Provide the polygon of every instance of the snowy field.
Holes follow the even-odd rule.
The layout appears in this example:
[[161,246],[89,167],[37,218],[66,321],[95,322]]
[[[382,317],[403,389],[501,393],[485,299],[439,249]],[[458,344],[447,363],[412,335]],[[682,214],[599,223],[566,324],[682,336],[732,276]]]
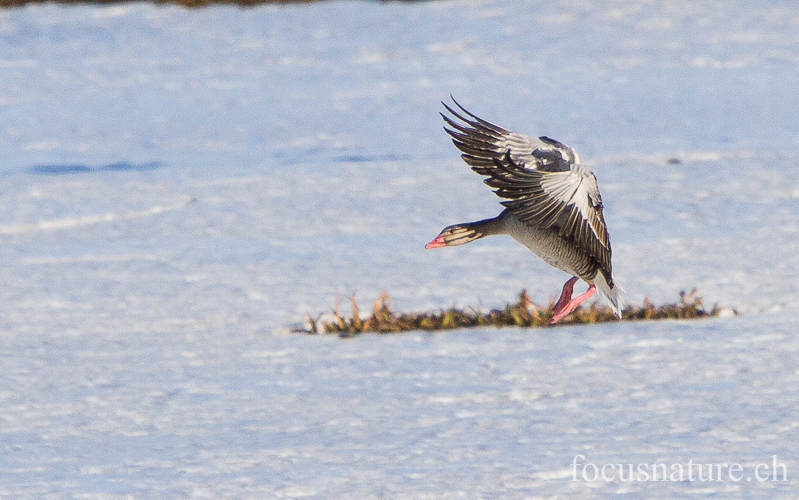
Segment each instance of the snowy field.
[[[795,498],[799,489],[799,221],[799,11],[793,1],[563,2],[452,1],[406,4],[339,1],[301,5],[191,10],[136,4],[101,7],[33,6],[0,12],[0,499],[231,498]],[[385,289],[399,312],[462,305],[502,307],[524,287],[542,304],[568,279],[508,238],[492,238],[460,248],[425,251],[422,247],[447,224],[496,216],[499,201],[460,160],[437,115],[450,93],[474,113],[519,132],[545,134],[577,148],[599,178],[614,249],[614,268],[630,303],[676,301],[680,291],[698,287],[708,305],[732,306],[741,316],[689,322],[661,322],[362,336],[352,340],[286,333],[308,313],[320,314],[354,292],[364,306]],[[655,481],[619,470],[618,464],[668,467],[669,480]]]

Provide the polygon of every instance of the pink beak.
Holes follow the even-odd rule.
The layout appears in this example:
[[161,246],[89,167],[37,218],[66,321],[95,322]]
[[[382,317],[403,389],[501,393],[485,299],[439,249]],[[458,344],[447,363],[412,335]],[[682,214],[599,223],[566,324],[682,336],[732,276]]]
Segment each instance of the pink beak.
[[438,248],[442,247],[447,246],[447,245],[442,236],[438,236],[433,240],[426,245],[425,248],[427,249]]

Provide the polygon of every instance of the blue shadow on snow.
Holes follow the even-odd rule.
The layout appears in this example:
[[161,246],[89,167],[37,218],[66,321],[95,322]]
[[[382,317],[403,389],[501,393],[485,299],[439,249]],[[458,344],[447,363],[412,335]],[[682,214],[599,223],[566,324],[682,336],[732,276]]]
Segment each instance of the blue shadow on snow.
[[31,173],[39,175],[59,175],[77,173],[95,172],[104,171],[143,171],[156,169],[161,166],[161,162],[133,163],[124,161],[115,163],[97,166],[89,166],[82,164],[59,164],[37,165],[31,167],[27,170]]

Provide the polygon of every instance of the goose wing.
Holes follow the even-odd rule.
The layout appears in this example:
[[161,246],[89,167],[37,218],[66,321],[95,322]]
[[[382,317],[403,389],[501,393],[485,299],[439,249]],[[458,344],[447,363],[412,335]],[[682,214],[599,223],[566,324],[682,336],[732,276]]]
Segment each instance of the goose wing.
[[569,171],[572,164],[580,164],[580,157],[574,149],[545,136],[535,137],[510,131],[480,118],[465,109],[453,97],[453,101],[461,112],[454,111],[448,104],[441,102],[452,117],[441,112],[441,115],[450,128],[445,127],[446,132],[453,138],[453,143],[463,152],[462,157],[478,174],[488,175],[487,171],[495,167],[494,160],[509,153],[513,162],[529,169],[537,169],[547,171]]
[[547,171],[539,169],[529,169],[514,161],[510,153],[506,153],[503,157],[494,159],[493,168],[485,168],[485,175],[490,177],[483,182],[495,189],[497,195],[507,200],[501,203],[521,221],[537,229],[554,229],[564,239],[586,253],[595,260],[610,286],[613,287],[612,278],[611,251],[610,239],[603,215],[603,206],[595,175],[587,168],[579,164],[572,164],[568,171]]
[[462,153],[462,158],[476,173],[489,177],[484,182],[495,190],[495,194],[507,200],[502,202],[506,209],[527,225],[541,230],[554,229],[560,236],[593,259],[612,287],[611,245],[603,214],[603,206],[596,179],[593,173],[581,164],[580,156],[573,148],[545,136],[533,137],[508,130],[480,118],[467,110],[453,99],[458,111],[442,102],[451,117],[441,113],[449,128],[444,127]]

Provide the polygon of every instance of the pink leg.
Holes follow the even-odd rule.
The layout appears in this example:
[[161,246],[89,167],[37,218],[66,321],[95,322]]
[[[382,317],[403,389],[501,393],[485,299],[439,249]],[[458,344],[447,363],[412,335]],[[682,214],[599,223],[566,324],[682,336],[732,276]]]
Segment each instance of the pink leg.
[[565,283],[563,287],[562,293],[559,299],[552,309],[556,312],[564,308],[572,298],[573,288],[578,279],[577,277],[573,277]]
[[582,302],[590,297],[595,293],[596,287],[594,284],[590,284],[588,290],[584,293],[576,297],[571,298],[574,283],[577,281],[577,277],[572,277],[564,286],[563,291],[559,300],[553,308],[554,315],[547,323],[552,324],[556,323],[561,319],[572,312]]

